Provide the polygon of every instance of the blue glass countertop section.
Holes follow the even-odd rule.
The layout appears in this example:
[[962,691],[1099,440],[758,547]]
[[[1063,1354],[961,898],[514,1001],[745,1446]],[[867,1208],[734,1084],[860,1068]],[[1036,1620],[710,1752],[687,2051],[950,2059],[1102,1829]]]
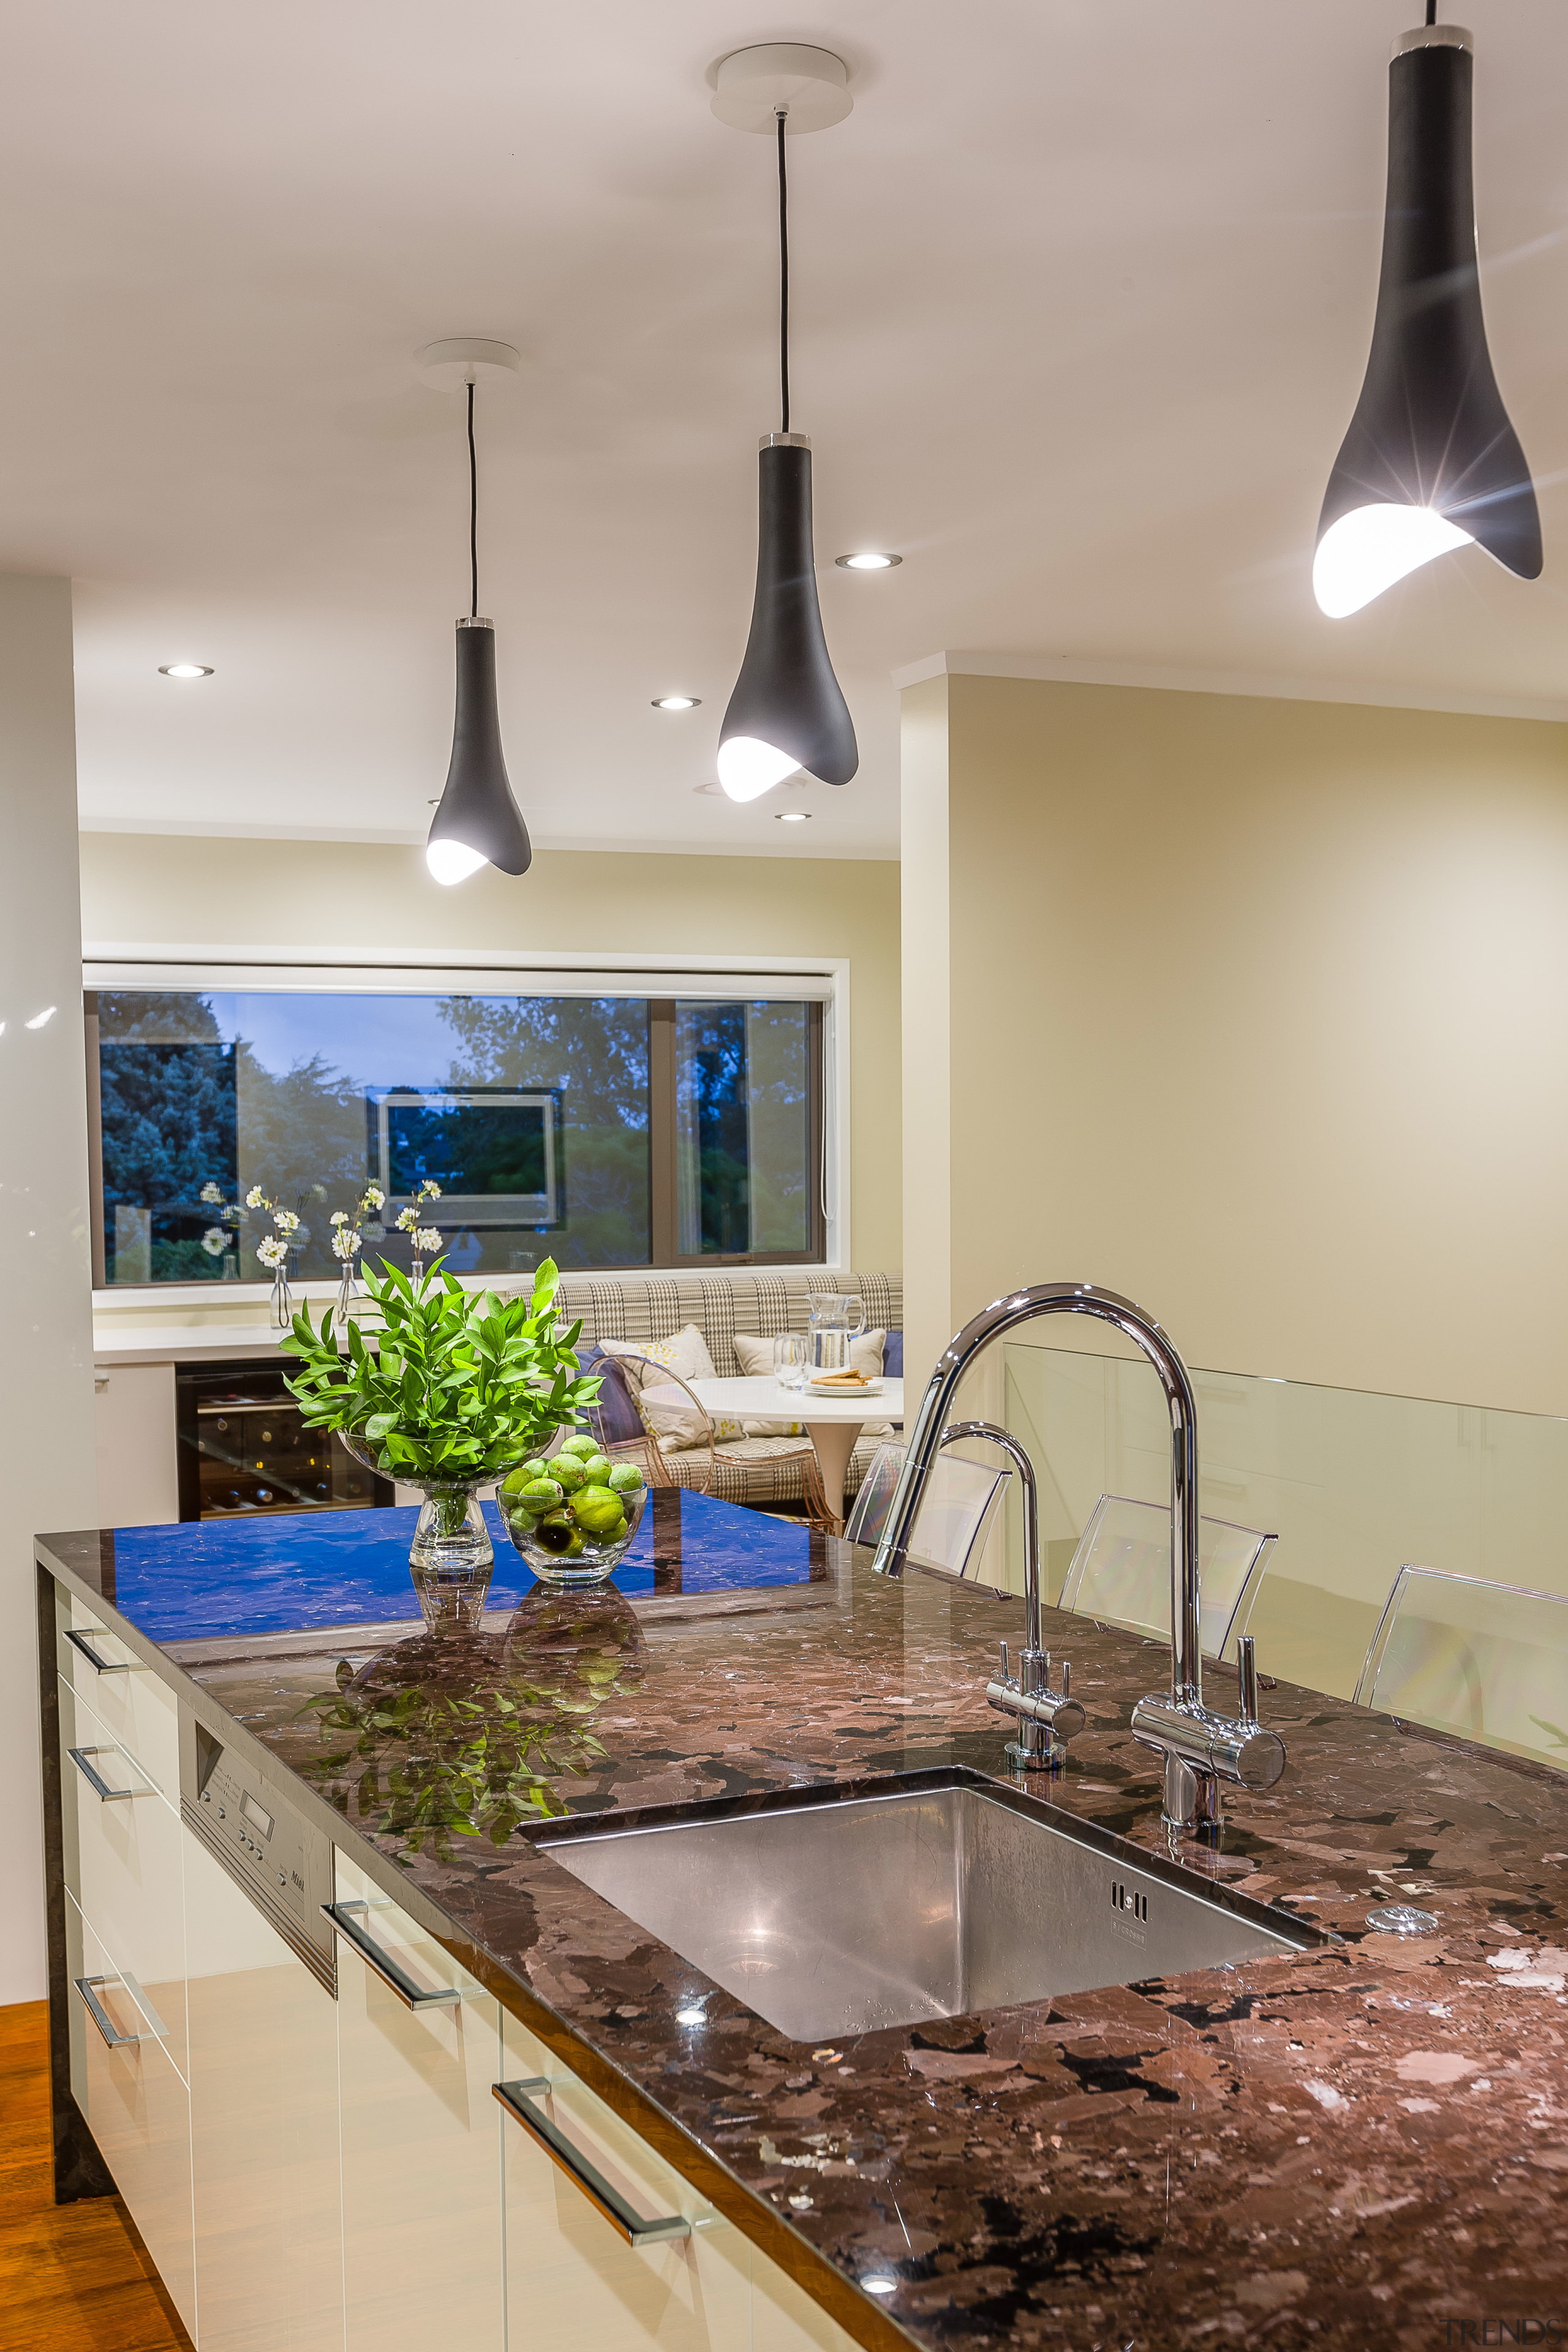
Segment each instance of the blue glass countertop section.
[[[121,1529],[104,1537],[103,1595],[150,1638],[164,1642],[408,1621],[419,1614],[407,1564],[418,1510],[408,1507],[305,1513]],[[692,1594],[805,1583],[825,1573],[823,1543],[806,1527],[679,1489],[655,1489],[638,1531],[613,1580],[626,1596]],[[486,1604],[490,1612],[510,1611],[535,1584],[507,1535],[495,1505],[482,1505],[495,1550],[495,1569]]]

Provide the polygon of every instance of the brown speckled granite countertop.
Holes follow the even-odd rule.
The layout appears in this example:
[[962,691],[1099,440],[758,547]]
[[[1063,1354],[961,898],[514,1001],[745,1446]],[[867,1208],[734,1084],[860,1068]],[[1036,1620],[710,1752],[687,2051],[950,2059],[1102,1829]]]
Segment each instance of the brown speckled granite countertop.
[[[194,1679],[382,1856],[380,1876],[449,1925],[448,1940],[540,2032],[869,2346],[1118,2347],[1498,2343],[1498,2321],[1532,2323],[1521,2342],[1568,2336],[1568,1779],[1401,1731],[1392,1721],[1292,1686],[1266,1687],[1262,1712],[1289,1745],[1287,1777],[1266,1796],[1228,1790],[1223,1849],[1192,1853],[1194,1867],[1341,1933],[1337,1946],[839,2042],[829,2053],[790,2042],[515,1833],[501,1843],[387,1826],[418,1806],[381,1768],[371,1796],[362,1757],[322,1769],[346,1736],[300,1709],[345,1654],[357,1672],[374,1653],[352,1644],[265,1661],[192,1665]],[[510,1676],[555,1694],[542,1713],[552,1801],[572,1811],[668,1806],[960,1765],[1001,1773],[1004,1730],[981,1695],[998,1638],[1019,1638],[1021,1603],[918,1574],[888,1585],[836,1546],[829,1580],[744,1615],[611,1612],[586,1643],[546,1610],[476,1645],[460,1678]],[[1159,1852],[1157,1763],[1128,1734],[1131,1701],[1168,1675],[1168,1652],[1072,1619],[1051,1619],[1090,1719],[1050,1801]],[[1438,1915],[1436,1933],[1414,1942],[1365,1931],[1371,1906],[1404,1898]],[[417,1678],[423,1652],[380,1653],[379,1687]],[[846,2283],[874,2271],[897,2273],[897,2294],[878,2302]],[[708,1995],[703,2029],[679,2026],[673,2011]],[[1213,1670],[1210,1697],[1227,1700],[1233,1678]]]

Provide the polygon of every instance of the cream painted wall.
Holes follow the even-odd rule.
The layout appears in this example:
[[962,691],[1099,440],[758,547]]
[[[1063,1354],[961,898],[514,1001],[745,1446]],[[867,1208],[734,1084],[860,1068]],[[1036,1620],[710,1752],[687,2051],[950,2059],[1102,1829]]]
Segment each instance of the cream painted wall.
[[1128,1292],[1158,1315],[1194,1363],[1417,1396],[1568,1414],[1568,729],[1547,723],[1259,698],[958,676],[906,691],[906,907],[920,909],[920,963],[906,947],[907,1013],[951,1029],[952,1058],[906,1046],[904,1114],[910,1175],[906,1312],[931,1363],[930,1334],[1025,1279],[1086,1278]]
[[92,833],[81,835],[82,929],[89,941],[121,945],[195,942],[210,946],[469,952],[550,949],[658,954],[836,956],[850,961],[852,1263],[864,1269],[900,1266],[899,866],[888,861],[782,857],[752,858],[540,851],[527,877],[513,881],[489,869],[452,890],[430,880],[420,851],[405,846]]
[[0,870],[0,1055],[6,1111],[0,1135],[0,1210],[5,1231],[5,1312],[0,1358],[0,1424],[5,1431],[5,1471],[0,1493],[0,1585],[5,1636],[0,1646],[0,1779],[7,1793],[0,1830],[0,2004],[40,1998],[46,1991],[34,1534],[96,1524],[84,1041],[80,1005],[71,593],[68,580],[0,575],[0,825],[7,852]]

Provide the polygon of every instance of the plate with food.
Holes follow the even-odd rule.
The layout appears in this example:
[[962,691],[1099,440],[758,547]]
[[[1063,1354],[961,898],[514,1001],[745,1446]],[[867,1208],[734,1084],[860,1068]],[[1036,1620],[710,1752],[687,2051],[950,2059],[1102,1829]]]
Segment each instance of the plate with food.
[[868,1378],[854,1370],[811,1376],[806,1385],[809,1392],[825,1396],[868,1396],[879,1393],[884,1384],[879,1377]]

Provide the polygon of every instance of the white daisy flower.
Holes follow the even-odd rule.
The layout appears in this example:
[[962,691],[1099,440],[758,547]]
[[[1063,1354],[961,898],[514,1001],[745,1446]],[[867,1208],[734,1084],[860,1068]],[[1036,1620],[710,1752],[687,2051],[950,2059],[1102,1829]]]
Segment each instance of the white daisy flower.
[[367,1185],[362,1198],[362,1208],[377,1211],[384,1205],[385,1198],[384,1192],[377,1186],[374,1183]]
[[209,1181],[201,1188],[199,1198],[202,1202],[211,1205],[221,1203],[224,1196],[222,1189],[216,1181]]
[[215,1256],[224,1254],[227,1246],[227,1236],[220,1226],[208,1229],[203,1237],[202,1245],[208,1254]]
[[419,1228],[415,1232],[413,1244],[414,1250],[422,1256],[432,1255],[440,1249],[442,1239],[441,1232],[437,1227]]
[[265,1197],[259,1185],[252,1187],[246,1196],[246,1206],[253,1209],[266,1205]]
[[300,1223],[300,1217],[293,1212],[279,1208],[273,1211],[274,1223],[279,1233],[286,1234],[291,1234],[299,1230]]
[[405,1232],[413,1232],[418,1224],[417,1212],[413,1206],[404,1208],[395,1220],[396,1229]]
[[286,1264],[289,1254],[287,1244],[276,1235],[268,1235],[257,1244],[257,1256],[263,1265],[275,1269]]
[[440,1185],[432,1180],[424,1180],[420,1185],[419,1198],[430,1200],[438,1199],[442,1196]]
[[357,1232],[351,1229],[346,1231],[341,1230],[334,1234],[331,1240],[332,1252],[338,1258],[345,1263],[351,1262],[360,1250],[360,1239]]
[[329,1222],[335,1227],[341,1227],[348,1223],[349,1220],[347,1213],[342,1210],[332,1212]]

